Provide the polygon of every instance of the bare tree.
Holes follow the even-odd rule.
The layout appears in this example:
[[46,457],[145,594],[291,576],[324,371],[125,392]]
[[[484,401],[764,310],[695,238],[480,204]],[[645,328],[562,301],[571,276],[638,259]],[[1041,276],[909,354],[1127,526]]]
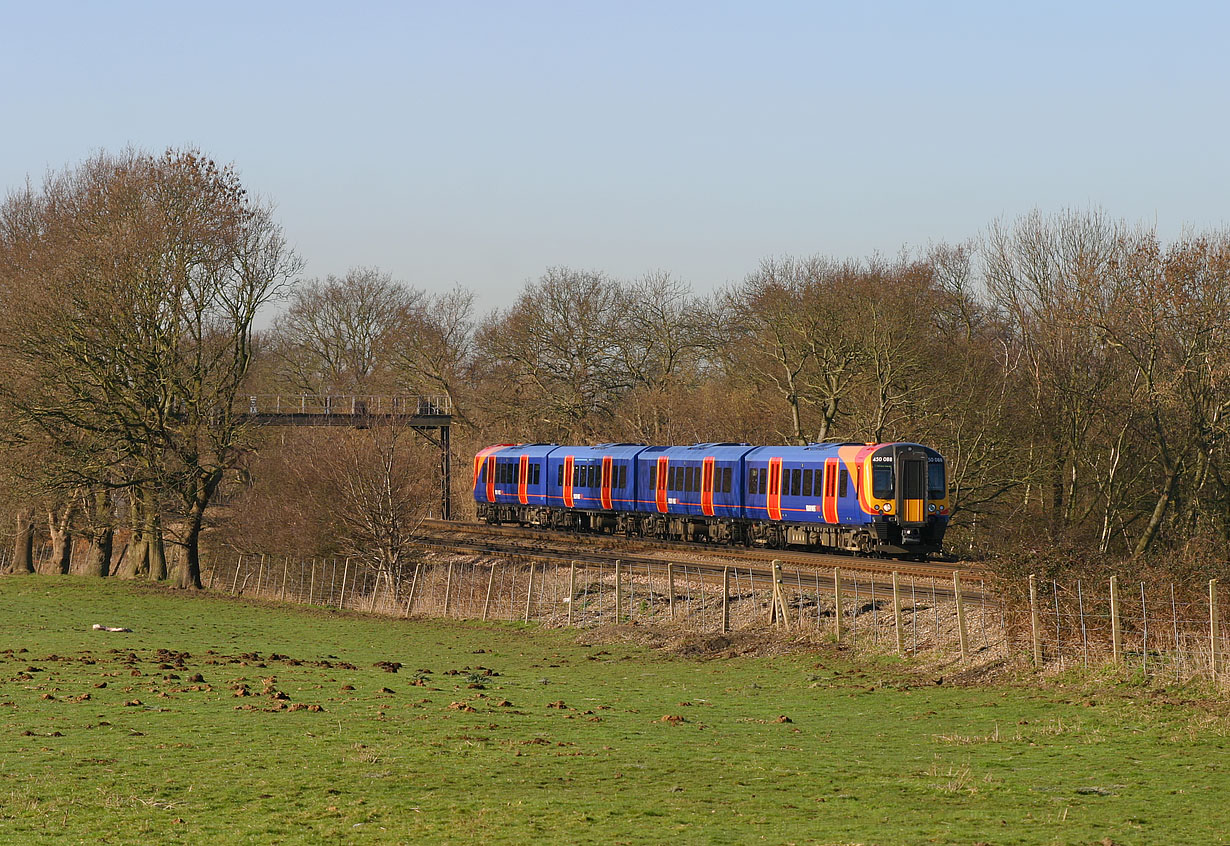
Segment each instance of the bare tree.
[[166,525],[175,554],[175,583],[200,587],[199,538],[205,511],[226,469],[234,464],[243,438],[244,420],[234,401],[252,360],[252,324],[257,312],[300,267],[267,210],[249,198],[233,169],[220,167],[194,150],[154,156],[131,151],[118,156],[101,154],[77,168],[48,178],[40,193],[29,188],[8,198],[0,217],[0,363],[6,375],[2,399],[28,438],[42,437],[56,459],[49,480],[60,490],[115,488],[137,489],[152,507],[161,496],[176,504],[174,518]]
[[500,404],[506,417],[525,411],[527,417],[519,424],[525,431],[551,437],[588,439],[602,430],[611,418],[618,397],[629,388],[630,379],[621,365],[616,331],[624,308],[619,285],[604,274],[552,267],[537,281],[528,285],[510,310],[490,316],[478,335],[479,350],[495,389],[484,394],[491,402]]
[[275,321],[271,340],[277,352],[280,380],[296,391],[311,394],[362,394],[390,389],[393,381],[392,366],[400,354],[399,344],[404,340],[423,305],[423,294],[395,281],[390,274],[368,267],[352,268],[343,278],[332,276],[303,283],[290,295],[288,309]]

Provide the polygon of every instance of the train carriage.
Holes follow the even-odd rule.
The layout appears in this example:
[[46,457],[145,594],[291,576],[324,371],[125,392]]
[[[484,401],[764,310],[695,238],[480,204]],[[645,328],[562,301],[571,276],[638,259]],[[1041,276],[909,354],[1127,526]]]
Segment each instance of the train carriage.
[[545,512],[550,503],[547,460],[557,446],[553,444],[503,444],[484,449],[475,456],[474,495],[482,513],[493,522],[536,522],[536,517]]
[[641,534],[725,542],[739,541],[742,537],[737,528],[744,517],[742,459],[751,448],[749,444],[704,443],[683,447],[647,447],[639,456],[637,473],[638,483],[637,500],[643,513]]

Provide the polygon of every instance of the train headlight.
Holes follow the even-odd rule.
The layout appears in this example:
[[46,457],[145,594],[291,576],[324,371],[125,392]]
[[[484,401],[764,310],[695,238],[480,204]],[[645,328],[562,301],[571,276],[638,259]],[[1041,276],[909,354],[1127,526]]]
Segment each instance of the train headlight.
[[892,503],[886,503],[883,507],[883,512],[886,514],[891,514],[893,509]]
[[936,511],[936,506],[933,502],[928,505],[928,511],[932,513]]
[[881,511],[881,507],[879,504],[875,504],[873,507],[876,512],[880,512]]

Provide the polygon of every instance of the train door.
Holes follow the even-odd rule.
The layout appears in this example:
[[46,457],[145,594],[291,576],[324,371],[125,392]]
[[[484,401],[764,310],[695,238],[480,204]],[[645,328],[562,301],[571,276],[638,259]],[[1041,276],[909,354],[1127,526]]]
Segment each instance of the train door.
[[607,510],[613,510],[612,493],[612,484],[613,458],[610,456],[602,456],[600,484],[601,482],[601,503],[603,508]]
[[823,515],[825,522],[834,524],[838,522],[837,503],[837,485],[839,462],[837,458],[828,458],[825,462],[823,472],[823,485],[822,489],[823,503]]
[[701,503],[702,513],[706,516],[714,516],[714,491],[715,457],[704,457],[702,464],[701,493]]
[[926,491],[928,467],[926,454],[918,455],[911,453],[903,453],[898,455],[898,471],[900,475],[898,487],[899,495],[898,512],[903,523],[908,524],[919,524],[925,522],[926,506]]
[[529,464],[529,456],[525,454],[520,456],[518,471],[518,494],[519,502],[523,505],[528,504],[528,486]]
[[657,460],[656,474],[654,478],[655,484],[655,497],[657,512],[667,514],[668,506],[667,492],[669,461],[669,456],[660,456]]

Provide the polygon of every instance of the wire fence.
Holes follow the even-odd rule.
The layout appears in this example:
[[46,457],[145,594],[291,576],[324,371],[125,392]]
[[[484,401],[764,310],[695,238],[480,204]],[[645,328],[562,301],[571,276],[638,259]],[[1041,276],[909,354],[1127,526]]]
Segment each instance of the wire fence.
[[[895,580],[883,574],[774,568],[772,572],[735,566],[720,569],[668,562],[608,564],[515,558],[493,562],[421,561],[392,576],[344,559],[297,560],[282,556],[244,555],[207,565],[204,575],[207,588],[231,594],[387,615],[529,622],[550,626],[589,627],[622,623],[663,624],[698,633],[719,633],[773,626],[799,633],[837,638],[848,648],[948,657],[1002,658],[1007,641],[1004,615],[981,579],[966,576],[955,581],[904,577]],[[954,582],[961,584],[969,596],[958,602]]]
[[1013,648],[1029,656],[1036,666],[1057,668],[1088,667],[1111,663],[1134,669],[1149,677],[1173,677],[1176,681],[1200,675],[1225,680],[1227,640],[1225,621],[1225,592],[1216,578],[1199,587],[1172,584],[1120,583],[1116,576],[1094,582],[1080,580],[1068,584],[1030,576],[1027,590],[1018,584],[1004,599],[1009,608],[1005,634]]

